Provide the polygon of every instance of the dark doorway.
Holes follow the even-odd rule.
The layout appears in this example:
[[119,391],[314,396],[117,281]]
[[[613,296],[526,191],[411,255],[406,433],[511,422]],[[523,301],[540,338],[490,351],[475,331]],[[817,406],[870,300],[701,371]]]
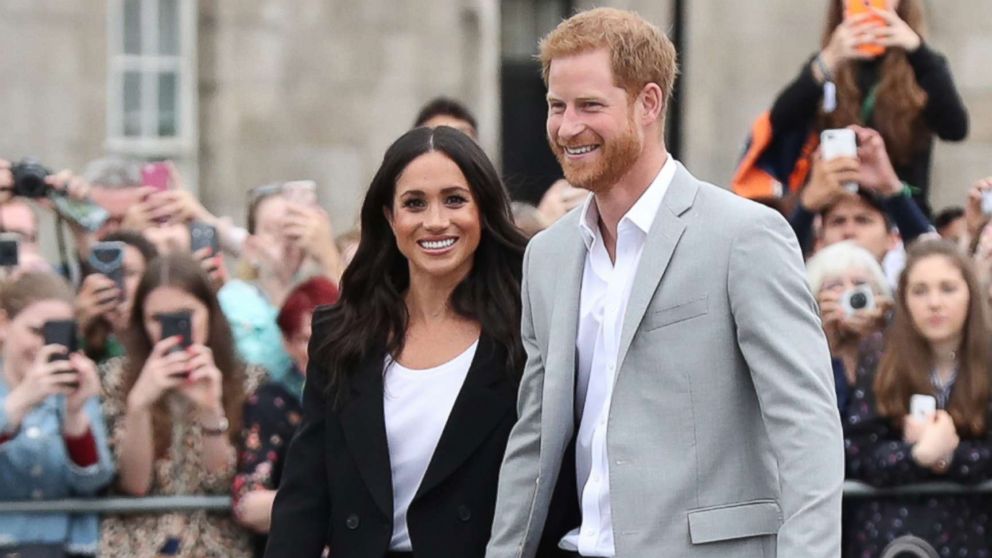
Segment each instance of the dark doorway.
[[[546,90],[540,75],[540,65],[535,59],[539,40],[562,20],[573,13],[575,4],[570,0],[502,0],[501,5],[502,28],[501,105],[503,178],[513,199],[537,204],[545,191],[563,174],[547,143],[545,125],[547,107],[545,98]],[[679,78],[669,104],[666,125],[666,147],[675,158],[683,156],[682,150],[684,95]],[[670,35],[679,53],[681,74],[685,75],[687,65],[685,27],[687,1],[675,0],[672,5],[672,22]]]
[[547,108],[545,98],[545,88],[536,62],[510,62],[503,65],[501,80],[503,141],[502,146],[503,178],[513,199],[537,204],[547,188],[563,174],[547,143],[545,127]]
[[543,194],[552,183],[563,175],[546,141],[545,123],[547,111],[545,96],[546,92],[540,73],[540,66],[535,57],[539,40],[573,12],[572,0],[502,0],[501,5],[502,30],[501,99],[502,152],[503,178],[513,199],[537,204]]

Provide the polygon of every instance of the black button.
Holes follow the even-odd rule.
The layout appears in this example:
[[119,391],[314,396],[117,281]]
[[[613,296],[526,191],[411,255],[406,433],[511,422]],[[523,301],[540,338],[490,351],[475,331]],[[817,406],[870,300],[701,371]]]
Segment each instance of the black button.
[[466,522],[471,519],[471,511],[466,505],[460,505],[457,510],[458,516],[461,521]]
[[346,525],[348,529],[353,530],[358,529],[360,522],[360,520],[357,514],[350,514],[346,519]]

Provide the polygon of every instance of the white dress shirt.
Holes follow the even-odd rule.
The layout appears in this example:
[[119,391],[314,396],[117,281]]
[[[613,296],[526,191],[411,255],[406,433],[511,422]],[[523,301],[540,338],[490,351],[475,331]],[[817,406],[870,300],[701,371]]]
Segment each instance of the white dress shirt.
[[577,339],[578,364],[575,406],[582,411],[576,445],[577,490],[580,496],[582,524],[564,536],[559,545],[562,549],[579,552],[582,556],[612,557],[615,553],[609,486],[609,464],[607,452],[607,424],[616,371],[620,339],[626,308],[634,278],[647,236],[676,170],[672,157],[668,155],[662,169],[647,189],[618,223],[614,263],[610,259],[599,228],[599,214],[594,196],[589,196],[581,210],[580,230],[588,252],[583,271]]

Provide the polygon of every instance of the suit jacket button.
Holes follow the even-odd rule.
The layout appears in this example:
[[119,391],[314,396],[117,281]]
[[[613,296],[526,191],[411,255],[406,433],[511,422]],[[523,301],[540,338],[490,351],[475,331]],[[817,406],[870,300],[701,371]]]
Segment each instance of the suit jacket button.
[[346,519],[346,525],[348,529],[353,530],[358,529],[360,522],[360,520],[357,514],[350,514]]
[[458,518],[464,522],[468,522],[471,518],[471,511],[466,505],[460,505],[457,510]]

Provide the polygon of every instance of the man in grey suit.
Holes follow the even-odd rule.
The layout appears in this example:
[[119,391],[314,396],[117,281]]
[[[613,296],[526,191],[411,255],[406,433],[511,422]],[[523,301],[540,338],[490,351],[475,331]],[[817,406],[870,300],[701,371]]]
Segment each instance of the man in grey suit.
[[487,558],[528,558],[536,556],[659,557],[839,557],[843,446],[828,350],[805,279],[799,247],[790,227],[777,213],[698,180],[667,154],[663,139],[665,110],[677,70],[674,46],[658,29],[631,12],[598,8],[572,16],[542,40],[540,53],[548,95],[548,138],[568,181],[592,192],[585,204],[530,241],[524,265],[522,338],[528,357],[520,391],[519,420],[512,432],[502,468],[495,521]]

